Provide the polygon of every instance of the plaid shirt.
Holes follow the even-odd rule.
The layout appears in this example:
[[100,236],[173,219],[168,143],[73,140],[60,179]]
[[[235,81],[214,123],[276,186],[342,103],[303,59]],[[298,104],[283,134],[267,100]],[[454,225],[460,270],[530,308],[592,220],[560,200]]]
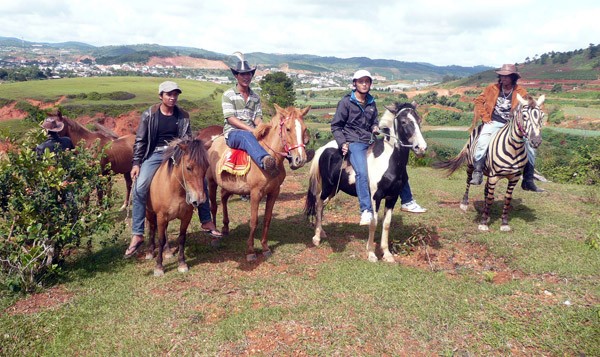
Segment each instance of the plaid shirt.
[[224,119],[224,131],[225,137],[231,131],[237,129],[228,123],[227,118],[235,116],[246,124],[252,127],[256,127],[254,121],[257,117],[263,117],[259,95],[250,89],[248,100],[246,103],[240,92],[237,89],[236,85],[223,93],[222,100],[222,107]]

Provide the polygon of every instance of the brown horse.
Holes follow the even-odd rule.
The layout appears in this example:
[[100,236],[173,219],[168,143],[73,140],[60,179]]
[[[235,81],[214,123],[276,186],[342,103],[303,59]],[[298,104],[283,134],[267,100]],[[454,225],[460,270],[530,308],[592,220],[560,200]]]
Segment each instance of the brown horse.
[[219,125],[212,125],[197,131],[196,138],[203,141],[207,150],[211,146],[213,141],[217,139],[218,137],[223,136],[223,126]]
[[180,219],[180,227],[178,239],[178,271],[187,273],[188,267],[185,261],[184,250],[187,229],[193,216],[194,208],[196,208],[206,200],[203,182],[208,167],[207,152],[201,140],[185,139],[174,141],[164,153],[163,161],[155,173],[150,186],[146,209],[146,218],[149,224],[149,236],[150,242],[149,253],[153,254],[155,247],[155,236],[158,229],[158,250],[154,272],[155,277],[164,275],[163,258],[163,253],[167,240],[167,230],[168,222],[176,218]]
[[[50,115],[55,120],[65,123],[62,131],[58,133],[61,136],[68,136],[76,146],[81,140],[85,140],[87,148],[91,148],[98,141],[101,148],[109,145],[105,151],[106,155],[101,161],[101,164],[105,169],[110,162],[110,171],[116,174],[123,174],[126,185],[126,197],[121,209],[123,209],[129,205],[129,201],[132,183],[130,173],[132,168],[133,148],[135,137],[133,134],[120,137],[116,139],[102,132],[92,132],[77,122],[64,116],[63,117],[59,109]],[[98,191],[99,198],[103,193]],[[104,173],[108,173],[107,168]]]
[[208,150],[210,168],[207,174],[212,217],[215,224],[217,209],[216,194],[217,186],[221,187],[221,201],[223,205],[223,234],[229,234],[229,219],[227,205],[229,197],[233,194],[250,195],[251,216],[250,221],[250,232],[247,242],[246,261],[253,261],[257,258],[254,249],[254,237],[258,222],[258,210],[260,201],[266,194],[266,205],[261,242],[262,246],[262,254],[266,258],[272,255],[267,243],[268,231],[272,217],[273,208],[280,191],[280,186],[286,177],[283,160],[287,158],[293,170],[302,167],[307,161],[305,146],[310,139],[303,118],[311,108],[300,109],[289,107],[285,109],[275,105],[276,113],[269,123],[263,123],[255,129],[254,134],[262,146],[275,158],[279,171],[279,176],[272,178],[251,160],[250,170],[243,176],[237,176],[221,170],[222,159],[228,148],[223,136],[216,138]]

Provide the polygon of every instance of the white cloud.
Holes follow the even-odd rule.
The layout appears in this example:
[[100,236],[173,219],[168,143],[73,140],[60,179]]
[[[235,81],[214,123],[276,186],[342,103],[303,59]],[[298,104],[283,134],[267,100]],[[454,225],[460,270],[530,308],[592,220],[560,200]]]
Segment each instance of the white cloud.
[[168,2],[152,0],[71,0],[22,0],[2,4],[0,36],[15,37],[30,41],[49,42],[79,41],[98,46],[146,43],[195,47],[227,54],[233,51],[312,54],[322,56],[379,58],[432,63],[436,65],[485,65],[498,66],[503,63],[522,62],[525,58],[551,51],[568,51],[586,47],[591,43],[597,44],[600,39],[600,28],[597,24],[600,13],[600,4],[595,0],[570,1],[508,0],[497,2],[466,0],[423,0],[366,2],[350,0],[257,0],[253,1],[233,0],[225,2],[184,0]]

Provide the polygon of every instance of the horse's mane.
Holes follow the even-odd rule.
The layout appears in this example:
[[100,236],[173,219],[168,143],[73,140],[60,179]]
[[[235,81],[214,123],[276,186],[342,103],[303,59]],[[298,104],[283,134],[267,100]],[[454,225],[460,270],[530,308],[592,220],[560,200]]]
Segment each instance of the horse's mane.
[[[395,115],[391,110],[386,107],[386,109],[379,122],[379,126],[382,127],[392,128],[393,127],[393,123],[392,122],[395,117]],[[397,113],[401,110],[407,108],[415,109],[414,105],[410,103],[406,102],[402,103],[397,102],[392,105],[395,107],[395,112]]]
[[[177,139],[171,142],[163,155],[163,163],[168,162],[168,172],[171,173],[174,165],[178,165],[185,154],[188,153],[191,161],[199,165],[205,169],[209,166],[208,156],[207,151],[202,140],[187,138],[185,139]],[[180,144],[187,145],[187,150],[181,149]]]
[[259,141],[266,137],[269,133],[271,129],[274,117],[273,117],[269,123],[262,123],[258,126],[255,129],[253,133],[254,135],[257,139]]

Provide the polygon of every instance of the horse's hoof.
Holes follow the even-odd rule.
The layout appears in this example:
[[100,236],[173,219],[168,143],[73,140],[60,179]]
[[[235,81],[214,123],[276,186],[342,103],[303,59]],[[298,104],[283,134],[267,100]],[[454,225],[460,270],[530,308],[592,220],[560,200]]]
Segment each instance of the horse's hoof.
[[153,253],[149,252],[147,252],[145,256],[145,260],[150,260],[154,258]]
[[488,226],[484,224],[480,224],[478,227],[479,230],[482,231],[487,231],[485,232],[489,231],[489,227]]
[[511,231],[511,227],[508,225],[501,225],[501,226],[500,230],[504,232],[509,232]]
[[154,271],[154,276],[156,277],[160,277],[164,276],[164,269],[159,268],[155,268]]
[[368,261],[371,262],[375,263],[379,261],[378,260],[377,256],[373,253],[369,253],[368,257]]
[[468,208],[468,205],[460,203],[462,204],[460,204],[460,208],[463,212],[467,212]]
[[185,263],[178,265],[178,271],[181,273],[187,273],[189,270],[189,268],[187,264]]
[[382,257],[382,260],[388,263],[396,263],[395,259],[394,259],[393,255],[389,254],[389,255],[387,254]]
[[264,258],[267,259],[271,257],[273,255],[271,250],[266,250],[268,251],[265,251],[262,253]]
[[319,246],[320,244],[320,238],[316,236],[312,238],[312,241],[315,246]]
[[253,262],[257,260],[257,258],[256,254],[252,253],[253,254],[247,254],[246,257],[247,262]]

